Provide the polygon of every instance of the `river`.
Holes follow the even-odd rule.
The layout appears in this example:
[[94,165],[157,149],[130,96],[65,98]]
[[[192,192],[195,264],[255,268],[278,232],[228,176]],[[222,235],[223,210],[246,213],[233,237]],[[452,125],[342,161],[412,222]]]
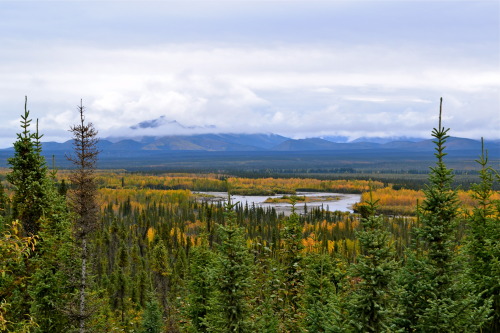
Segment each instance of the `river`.
[[[314,201],[306,203],[308,209],[321,206],[328,211],[332,211],[353,212],[352,207],[354,204],[360,202],[361,198],[361,194],[350,194],[315,192],[297,192],[297,196],[304,196],[314,198]],[[238,202],[243,205],[247,204],[250,206],[254,205],[265,208],[268,207],[274,207],[279,212],[284,212],[288,215],[291,211],[291,204],[285,203],[265,203],[264,201],[269,198],[281,198],[284,194],[279,194],[271,196],[256,196],[232,195],[231,198],[232,202]],[[213,197],[210,201],[227,201],[227,192],[194,192],[203,194],[212,195]],[[304,212],[304,203],[299,202],[295,205],[296,210],[299,214]],[[333,197],[336,200],[331,200]],[[320,199],[325,198],[324,201]],[[330,198],[330,200],[326,200],[328,198]]]

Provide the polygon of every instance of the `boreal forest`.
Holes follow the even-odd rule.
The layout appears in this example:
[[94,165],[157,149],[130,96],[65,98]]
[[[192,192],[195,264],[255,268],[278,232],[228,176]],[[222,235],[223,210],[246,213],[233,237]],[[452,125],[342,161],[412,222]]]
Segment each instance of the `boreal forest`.
[[[450,132],[441,121],[441,108],[437,126],[432,131],[435,149],[425,182],[406,187],[375,179],[337,176],[333,178],[293,175],[285,177],[223,172],[131,172],[113,169],[99,169],[98,130],[86,119],[84,106],[79,105],[79,123],[68,127],[73,137],[73,151],[67,157],[72,166],[59,171],[43,154],[42,135],[26,106],[8,166],[0,171],[0,332],[344,332],[500,332],[500,196],[498,191],[499,173],[489,161],[487,149],[477,152],[477,182],[466,187],[456,185],[457,174],[447,166],[447,141]],[[298,208],[309,204],[297,191],[356,193],[362,196],[353,213],[326,210],[321,207]],[[270,195],[285,194],[280,200],[293,204],[290,213],[231,200],[231,194]],[[212,201],[198,191],[228,192],[228,200]]]

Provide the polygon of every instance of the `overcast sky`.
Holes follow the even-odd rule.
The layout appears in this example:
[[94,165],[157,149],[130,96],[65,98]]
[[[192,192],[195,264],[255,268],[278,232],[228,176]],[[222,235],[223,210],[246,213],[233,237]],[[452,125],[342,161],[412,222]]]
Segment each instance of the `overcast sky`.
[[[40,130],[47,140],[69,140],[69,127],[76,122],[77,106],[82,98],[87,111],[87,119],[95,124],[101,136],[161,135],[212,132],[274,133],[299,138],[331,135],[355,138],[362,136],[391,136],[428,137],[437,123],[440,96],[444,98],[444,126],[451,128],[450,135],[473,138],[500,139],[500,1],[285,1],[189,1],[0,1],[0,147],[10,146],[15,139],[26,94],[31,116],[40,120]],[[143,128],[133,125],[156,119],[156,128]]]

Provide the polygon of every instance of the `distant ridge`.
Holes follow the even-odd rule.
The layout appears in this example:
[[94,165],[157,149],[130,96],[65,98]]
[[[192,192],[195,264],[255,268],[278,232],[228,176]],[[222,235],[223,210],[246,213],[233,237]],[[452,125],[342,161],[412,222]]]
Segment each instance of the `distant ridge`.
[[[109,138],[99,140],[99,149],[104,152],[114,152],[131,156],[138,152],[154,154],[155,152],[184,151],[228,152],[263,151],[289,152],[310,151],[346,151],[373,150],[419,152],[434,151],[435,144],[430,140],[416,139],[400,140],[378,143],[367,140],[377,141],[377,138],[362,138],[346,143],[339,143],[320,138],[294,139],[274,134],[198,134],[196,135],[175,135],[156,137],[122,138],[118,139]],[[479,154],[481,147],[481,141],[463,138],[451,137],[446,142],[446,151],[475,151]],[[52,142],[42,142],[43,153],[70,153],[73,148],[72,141],[70,140],[62,143]],[[500,140],[486,141],[486,148],[495,155],[500,154]],[[1,149],[5,150],[12,150],[13,148]]]
[[393,136],[391,137],[361,137],[356,139],[352,141],[350,141],[351,143],[366,142],[383,144],[387,143],[403,141],[401,142],[418,142],[426,140],[427,139],[421,138],[412,137],[400,136]]

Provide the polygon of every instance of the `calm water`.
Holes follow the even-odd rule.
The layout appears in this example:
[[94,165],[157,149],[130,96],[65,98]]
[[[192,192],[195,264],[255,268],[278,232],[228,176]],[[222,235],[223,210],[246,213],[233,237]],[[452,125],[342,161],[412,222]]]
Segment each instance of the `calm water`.
[[[314,207],[323,206],[324,210],[333,211],[353,212],[352,205],[359,202],[362,199],[360,194],[321,193],[301,192],[297,192],[297,195],[302,196],[320,198],[325,197],[333,197],[338,198],[338,200],[328,201],[322,201],[308,202],[307,205],[308,209]],[[291,209],[291,204],[285,203],[264,203],[265,200],[269,198],[280,198],[284,195],[282,194],[271,196],[252,196],[232,195],[230,199],[234,202],[239,202],[243,205],[247,204],[250,206],[254,205],[265,208],[268,207],[275,207],[276,210],[280,212],[290,213]],[[200,193],[212,195],[216,197],[215,201],[227,201],[227,192],[196,192]],[[304,209],[304,203],[296,203],[296,209],[300,214]]]

